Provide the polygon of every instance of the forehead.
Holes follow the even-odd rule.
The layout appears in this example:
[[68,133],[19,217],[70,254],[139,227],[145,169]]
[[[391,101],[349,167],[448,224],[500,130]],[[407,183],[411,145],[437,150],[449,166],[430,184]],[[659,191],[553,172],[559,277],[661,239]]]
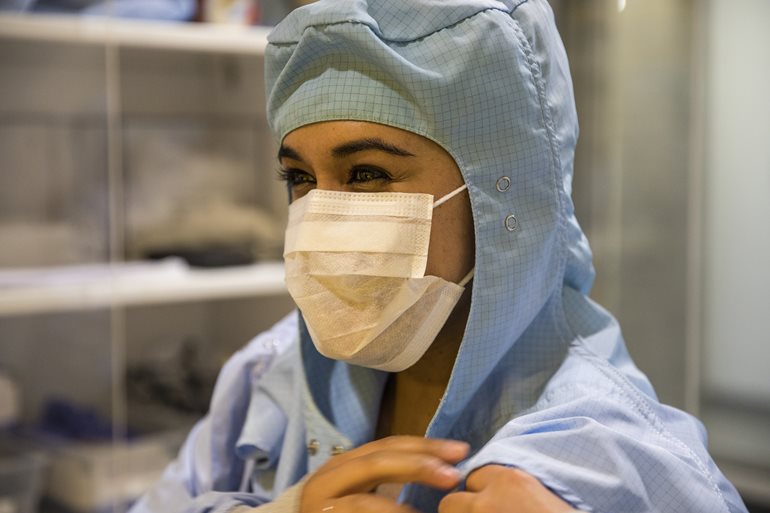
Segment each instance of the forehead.
[[[317,153],[330,154],[336,148],[357,140],[376,139],[410,153],[415,156],[428,156],[439,153],[446,153],[439,145],[429,139],[411,132],[390,126],[370,122],[341,120],[315,123],[303,126],[292,131],[284,137],[282,148],[289,148],[303,154],[312,154]],[[343,152],[337,156],[345,156]]]

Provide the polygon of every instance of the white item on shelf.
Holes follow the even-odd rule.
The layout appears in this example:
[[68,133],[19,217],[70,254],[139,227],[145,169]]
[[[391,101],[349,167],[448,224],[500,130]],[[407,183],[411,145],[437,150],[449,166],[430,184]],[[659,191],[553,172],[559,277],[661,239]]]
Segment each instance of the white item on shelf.
[[148,436],[132,441],[120,441],[96,443],[78,443],[52,449],[49,453],[50,463],[45,493],[49,497],[72,511],[80,512],[107,511],[115,504],[127,504],[137,499],[159,478],[167,465],[172,461],[184,437],[184,430],[165,434]]
[[283,244],[283,230],[278,222],[262,209],[248,205],[240,205],[221,197],[216,197],[194,207],[187,205],[177,209],[165,220],[138,231],[133,240],[132,251],[141,255],[169,248],[203,248],[220,245],[225,246],[239,242],[250,247],[254,254],[267,253],[280,254]]

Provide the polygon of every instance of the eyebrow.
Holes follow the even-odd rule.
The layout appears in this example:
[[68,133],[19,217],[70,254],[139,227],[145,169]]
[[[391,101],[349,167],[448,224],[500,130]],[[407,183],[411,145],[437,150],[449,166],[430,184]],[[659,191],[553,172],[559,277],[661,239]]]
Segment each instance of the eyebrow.
[[290,147],[281,144],[277,157],[279,161],[284,158],[288,158],[302,162],[305,162],[296,151]]
[[[416,155],[406,150],[377,138],[366,138],[345,143],[334,148],[331,151],[332,157],[339,158],[348,156],[358,152],[374,150],[381,151],[392,155],[406,157],[412,157]],[[290,147],[282,144],[278,152],[278,159],[288,158],[302,162],[304,161],[297,151]]]
[[331,152],[334,157],[344,157],[361,151],[376,150],[385,152],[392,155],[406,157],[413,157],[415,155],[399,147],[384,141],[378,138],[364,138],[366,139],[357,140],[346,143],[336,147]]

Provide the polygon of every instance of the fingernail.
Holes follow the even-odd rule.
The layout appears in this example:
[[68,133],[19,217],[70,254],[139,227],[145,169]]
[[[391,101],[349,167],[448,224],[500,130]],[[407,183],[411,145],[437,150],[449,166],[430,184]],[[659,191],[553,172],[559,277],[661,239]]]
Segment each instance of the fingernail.
[[459,479],[462,476],[459,470],[453,467],[446,466],[442,466],[436,471],[440,476],[455,480]]

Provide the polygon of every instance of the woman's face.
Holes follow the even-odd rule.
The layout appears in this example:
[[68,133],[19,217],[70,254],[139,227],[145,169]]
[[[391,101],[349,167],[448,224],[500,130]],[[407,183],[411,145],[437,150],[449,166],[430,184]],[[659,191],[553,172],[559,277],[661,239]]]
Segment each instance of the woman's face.
[[[400,192],[433,194],[434,201],[461,186],[464,182],[458,167],[451,156],[437,144],[428,139],[410,132],[379,124],[355,121],[329,121],[304,126],[289,133],[284,139],[279,151],[280,173],[290,186],[292,201],[303,196],[313,189],[354,192]],[[473,222],[468,193],[464,191],[434,209],[426,273],[456,283],[462,279],[474,265],[475,257]]]

